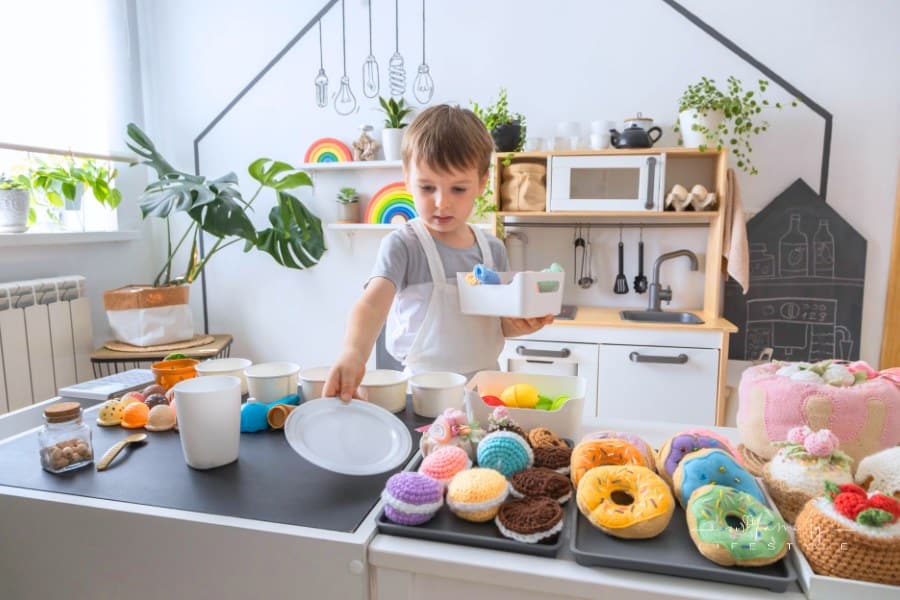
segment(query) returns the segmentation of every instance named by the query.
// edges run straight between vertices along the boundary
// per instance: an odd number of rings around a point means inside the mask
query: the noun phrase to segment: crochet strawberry
[[[852,520],[856,520],[858,514],[867,509],[868,500],[866,497],[851,493],[840,493],[834,499],[834,506],[835,510],[844,516]]]
[[[826,497],[832,500],[835,510],[840,514],[863,525],[877,527],[896,522],[900,516],[900,502],[893,498],[877,493],[869,497],[866,491],[853,484],[845,484],[838,486],[829,481],[825,481]]]
[[[850,483],[837,486],[830,482],[826,482],[825,486],[827,494],[833,501],[838,494],[845,493],[860,495],[866,498],[867,494],[865,489],[855,484]]]
[[[868,499],[868,508],[875,508],[883,510],[889,513],[893,516],[891,523],[896,522],[900,516],[900,503],[895,498],[889,497],[879,493],[874,495]]]

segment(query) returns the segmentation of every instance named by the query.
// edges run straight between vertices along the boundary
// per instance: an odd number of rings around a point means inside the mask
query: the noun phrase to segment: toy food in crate
[[[457,273],[458,292],[461,312],[465,314],[506,317],[531,318],[557,314],[561,311],[564,273],[559,265],[555,264],[545,271],[496,272],[478,264],[471,273]]]
[[[526,431],[539,427],[548,428],[564,438],[576,438],[584,409],[586,383],[583,377],[492,371],[480,371],[467,383],[467,402],[473,419],[481,423],[487,423],[495,407],[499,405],[506,406],[509,416]]]

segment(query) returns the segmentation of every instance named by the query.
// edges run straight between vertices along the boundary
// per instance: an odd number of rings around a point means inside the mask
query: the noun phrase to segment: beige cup
[[[297,392],[299,365],[289,362],[271,362],[250,366],[244,371],[247,378],[249,395],[259,402],[270,403]]]
[[[242,358],[218,358],[204,361],[197,364],[195,368],[199,376],[226,375],[238,377],[241,381],[241,394],[248,394],[248,385],[246,376],[244,370],[252,365],[252,361]]]
[[[382,369],[369,371],[365,374],[359,387],[359,394],[362,399],[382,407],[391,412],[397,413],[403,411],[406,406],[406,397],[408,376],[401,371]]]
[[[447,408],[465,409],[465,386],[467,379],[463,375],[451,372],[427,372],[414,375],[410,379],[410,385],[414,414],[430,418],[434,418],[440,415]]]
[[[324,385],[331,367],[314,367],[304,369],[299,372],[299,379],[303,400],[306,401],[322,397],[322,393]]]

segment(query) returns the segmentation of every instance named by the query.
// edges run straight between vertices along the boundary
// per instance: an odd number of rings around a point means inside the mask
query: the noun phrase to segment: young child
[[[505,338],[533,333],[552,321],[554,316],[525,319],[463,315],[460,311],[456,286],[456,272],[470,272],[478,262],[496,271],[508,270],[505,248],[500,240],[466,224],[476,198],[485,189],[494,142],[483,124],[470,110],[441,104],[422,111],[409,126],[402,141],[402,158],[405,183],[413,198],[419,217],[384,238],[374,268],[363,293],[351,310],[343,351],[332,368],[323,389],[323,397],[339,396],[346,402],[354,396],[365,372],[365,365],[383,325],[387,322],[386,348],[413,374],[428,371],[452,371],[470,377],[480,370],[496,370]]]

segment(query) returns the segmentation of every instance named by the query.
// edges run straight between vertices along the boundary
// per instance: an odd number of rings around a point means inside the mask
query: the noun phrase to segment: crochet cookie
[[[534,448],[534,466],[551,469],[561,474],[566,475],[570,473],[571,456],[573,451],[569,446],[562,447],[553,446],[549,447]]]
[[[530,467],[534,465],[534,455],[532,449],[524,438],[510,431],[496,431],[487,435],[479,444],[477,451],[477,462],[479,467],[494,469],[507,478],[517,472]]]
[[[551,498],[560,504],[567,502],[571,497],[573,490],[568,477],[550,469],[537,467],[520,471],[512,476],[509,481],[510,487],[510,494],[514,497],[519,498],[529,496],[543,496]]]
[[[495,523],[502,535],[508,538],[525,543],[532,544],[541,542],[548,543],[554,541],[563,527],[563,510],[558,502],[546,497],[527,497],[519,499],[510,499],[502,504],[495,519]]]
[[[569,448],[568,444],[561,438],[549,429],[543,427],[531,429],[528,433],[528,441],[534,449],[543,448]]]
[[[381,496],[385,503],[385,515],[390,521],[404,525],[419,525],[428,521],[433,517],[443,504],[443,488],[439,482],[424,475],[413,472],[401,472],[389,477]]]
[[[421,473],[438,481],[445,487],[453,477],[459,472],[471,467],[472,463],[465,451],[459,447],[451,446],[448,446],[439,448],[424,458],[418,470]]]
[[[447,487],[447,504],[451,511],[462,519],[474,522],[484,522],[489,521],[495,517],[501,504],[505,501],[508,495],[508,484],[505,478],[498,472],[492,469],[480,468],[473,468],[461,472],[454,476]]]

